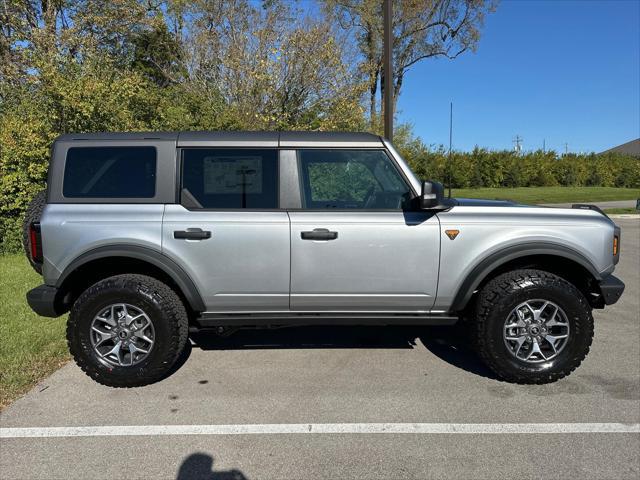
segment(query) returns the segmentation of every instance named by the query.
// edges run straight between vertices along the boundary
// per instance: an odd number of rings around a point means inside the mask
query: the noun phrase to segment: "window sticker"
[[[258,156],[251,156],[241,157],[235,156],[208,156],[203,159],[204,189],[204,194],[232,194],[241,192],[245,194],[261,194],[263,181],[262,176],[262,157]]]

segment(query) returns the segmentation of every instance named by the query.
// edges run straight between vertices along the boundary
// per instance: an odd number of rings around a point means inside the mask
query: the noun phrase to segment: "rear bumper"
[[[57,317],[61,315],[66,311],[63,306],[60,297],[58,289],[52,286],[46,285],[41,285],[29,291],[26,295],[27,301],[32,310],[40,316],[49,317]]]
[[[599,282],[600,288],[605,305],[611,305],[616,303],[620,298],[625,288],[625,284],[619,279],[613,275],[609,275]]]

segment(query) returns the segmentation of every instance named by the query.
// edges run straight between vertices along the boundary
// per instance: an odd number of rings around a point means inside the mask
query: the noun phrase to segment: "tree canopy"
[[[381,79],[381,0],[318,0],[314,2],[280,0],[5,0],[0,2],[0,200],[0,251],[16,248],[20,218],[30,198],[45,186],[50,144],[59,134],[71,132],[164,130],[379,130],[380,109],[376,105]],[[396,66],[394,88],[400,95],[403,77],[413,64],[431,56],[453,57],[477,47],[484,16],[492,10],[493,2],[482,0],[396,0],[394,20]],[[409,156],[425,155],[407,126],[402,126],[395,143]]]

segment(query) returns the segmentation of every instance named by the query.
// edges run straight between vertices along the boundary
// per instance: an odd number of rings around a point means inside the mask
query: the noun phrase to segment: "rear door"
[[[181,264],[197,285],[209,312],[242,312],[289,311],[289,284],[290,266],[289,221],[287,212],[279,209],[278,180],[278,149],[262,148],[258,149],[194,148],[181,149],[180,204],[166,206],[163,223],[163,252]]]
[[[341,312],[424,312],[430,310],[435,300],[439,262],[439,222],[435,214],[424,211],[410,211],[410,199],[415,195],[409,184],[383,149],[307,149],[297,151],[302,201],[302,209],[290,212],[291,228],[291,309],[300,311]]]

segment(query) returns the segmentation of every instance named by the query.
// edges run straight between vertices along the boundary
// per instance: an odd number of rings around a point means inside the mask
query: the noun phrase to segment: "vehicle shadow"
[[[420,341],[429,351],[442,360],[456,367],[479,376],[495,380],[499,379],[482,361],[476,353],[473,348],[468,334],[461,325],[456,325],[449,327],[422,327],[417,337]]]
[[[479,376],[493,379],[497,378],[481,361],[472,348],[462,328],[458,326],[444,327],[402,326],[311,326],[307,327],[292,327],[273,329],[254,329],[240,330],[227,337],[221,337],[212,332],[201,332],[190,335],[194,348],[205,350],[283,349],[311,349],[334,348],[357,349],[357,348],[410,349],[424,347],[440,359],[456,367]]]
[[[175,480],[248,480],[246,476],[239,470],[218,471],[218,472],[213,471],[213,457],[205,453],[194,453],[185,458],[180,467]]]

